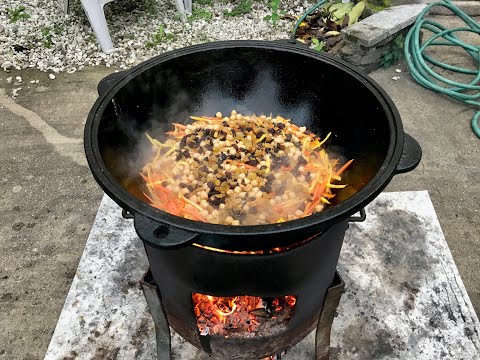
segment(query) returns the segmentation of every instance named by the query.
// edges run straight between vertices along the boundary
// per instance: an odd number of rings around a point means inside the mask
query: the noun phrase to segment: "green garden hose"
[[[466,104],[480,107],[480,82],[480,46],[464,43],[454,33],[461,32],[469,32],[480,34],[480,25],[473,19],[448,0],[443,0],[429,5],[421,12],[415,23],[409,31],[405,39],[404,52],[412,77],[421,85],[427,88],[447,95]],[[449,65],[433,58],[425,53],[427,46],[457,46],[463,48],[474,60],[477,65],[476,70]],[[442,6],[449,9],[464,22],[466,26],[448,29],[440,24],[424,18],[433,6]],[[457,73],[473,75],[474,79],[466,84],[445,78],[433,70],[427,63]],[[472,120],[471,126],[475,134],[480,138],[480,129],[479,125],[480,111],[477,111]],[[422,28],[434,33],[429,39],[421,43],[421,32]]]

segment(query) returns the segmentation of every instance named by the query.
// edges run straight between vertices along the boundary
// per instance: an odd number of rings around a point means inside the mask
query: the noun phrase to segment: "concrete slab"
[[[347,232],[339,263],[339,271],[346,283],[346,291],[342,298],[332,332],[333,359],[422,359],[459,358],[474,359],[480,354],[480,324],[471,304],[445,240],[428,193],[424,192],[382,193],[367,209],[367,220],[363,223],[352,224]],[[46,355],[45,360],[72,359],[155,359],[154,327],[138,282],[148,265],[141,241],[136,237],[132,222],[121,218],[121,209],[106,196],[102,201],[69,293]],[[174,335],[173,340],[174,359],[189,360],[207,360],[208,356]],[[313,359],[313,333],[287,353],[282,359],[298,360]]]
[[[470,16],[480,16],[480,4],[479,0],[464,0],[462,1],[453,1],[454,4],[465,13]],[[436,6],[431,9],[430,14],[433,15],[454,15],[451,11],[445,7],[441,6]],[[438,1],[439,0],[426,0],[425,2],[428,4]]]
[[[465,105],[424,88],[412,81],[405,63],[386,69],[380,69],[369,75],[384,88],[394,101],[401,115],[405,130],[421,143],[423,151],[422,161],[417,169],[410,173],[394,177],[387,190],[392,191],[419,190],[428,189],[451,251],[478,315],[480,311],[480,284],[477,270],[480,266],[480,182],[475,179],[480,179],[480,151],[479,140],[474,134],[470,126],[471,119],[477,109]],[[475,69],[479,66],[462,51],[456,48],[434,47],[430,51],[430,55],[452,65]],[[452,16],[433,16],[429,18],[449,28],[461,26],[462,21]],[[460,33],[460,39],[480,47],[480,36],[474,34]],[[442,69],[441,74],[458,81],[466,81],[471,77],[455,75]],[[400,76],[398,81],[393,80],[393,76]],[[403,73],[397,73],[395,69],[400,69]]]
[[[0,218],[0,330],[0,359],[39,359],[43,357],[63,304],[93,221],[102,193],[92,177],[83,154],[83,125],[90,107],[96,97],[96,84],[106,73],[114,70],[98,68],[75,76],[60,73],[54,81],[49,79],[47,74],[36,71],[26,71],[19,73],[0,73],[0,208],[2,213]],[[15,101],[5,97],[5,92],[11,96],[12,85],[7,85],[5,78],[21,74],[23,90]],[[42,93],[34,90],[41,86],[47,88]],[[34,79],[40,80],[39,84],[29,84]]]

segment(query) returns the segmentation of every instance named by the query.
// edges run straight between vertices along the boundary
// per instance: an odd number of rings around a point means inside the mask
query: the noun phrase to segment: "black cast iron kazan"
[[[404,132],[399,114],[388,95],[371,79],[353,67],[332,57],[289,43],[257,41],[230,41],[198,45],[170,52],[149,60],[130,70],[106,79],[99,85],[100,95],[89,115],[85,129],[85,150],[92,173],[105,192],[123,208],[133,214],[135,229],[144,242],[153,277],[159,288],[169,322],[184,338],[212,353],[222,355],[227,350],[229,358],[258,357],[277,353],[296,343],[314,327],[326,290],[332,281],[349,217],[374,199],[386,186],[395,174],[412,170],[420,162],[421,150],[417,142]],[[216,112],[228,113],[233,109],[245,113],[282,115],[322,136],[329,132],[333,134],[329,149],[354,162],[341,180],[350,186],[337,192],[337,202],[322,212],[302,219],[278,224],[251,226],[231,226],[202,223],[174,216],[151,207],[141,199],[141,184],[137,175],[146,159],[138,159],[138,149],[146,146],[145,131],[156,137],[171,129],[171,122],[185,122],[189,115],[212,115]],[[239,340],[199,336],[191,302],[191,292],[220,296],[250,295],[268,297],[298,295],[295,313],[286,331],[267,341],[257,338]],[[251,255],[227,253],[201,248],[196,244],[226,251],[267,251],[274,248],[291,248],[280,253]]]

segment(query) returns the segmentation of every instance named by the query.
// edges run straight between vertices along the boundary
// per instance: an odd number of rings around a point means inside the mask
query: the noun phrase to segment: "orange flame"
[[[235,331],[242,330],[248,333],[256,332],[263,321],[268,318],[273,319],[282,312],[290,315],[296,302],[296,297],[292,295],[285,296],[273,299],[270,304],[260,297],[248,296],[224,297],[218,297],[196,293],[192,293],[192,299],[198,328],[201,335],[214,334],[222,334],[226,337],[229,330]]]

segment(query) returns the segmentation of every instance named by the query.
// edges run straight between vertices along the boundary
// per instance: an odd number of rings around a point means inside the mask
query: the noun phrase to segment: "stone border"
[[[417,17],[427,5],[425,4],[413,4],[411,5],[403,5],[388,8],[370,16],[349,27],[342,30],[342,34],[343,40],[332,49],[330,53],[339,57],[346,61],[363,69],[364,71],[369,72],[374,70],[381,66],[381,59],[384,53],[391,51],[394,46],[394,40],[400,35],[405,35],[410,27],[415,21]]]

